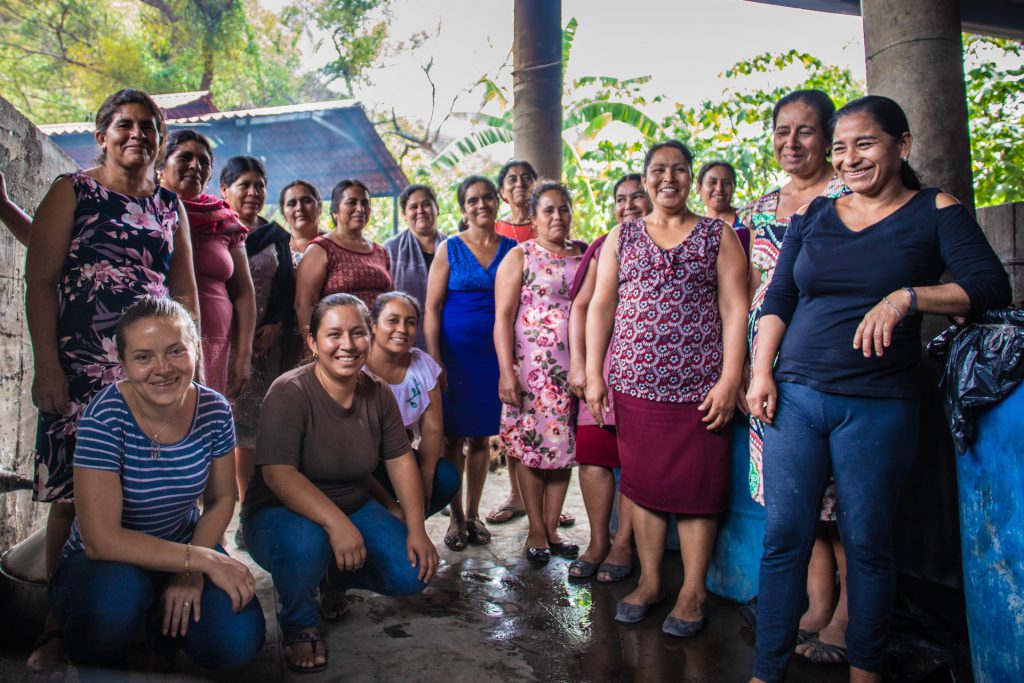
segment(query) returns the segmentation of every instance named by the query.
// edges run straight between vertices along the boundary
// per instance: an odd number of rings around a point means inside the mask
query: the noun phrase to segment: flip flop
[[[813,635],[803,643],[808,649],[803,652],[796,651],[796,655],[815,664],[831,664],[838,665],[847,663],[847,649],[841,646],[829,644],[822,641],[817,635]]]
[[[321,634],[317,631],[311,632],[307,631],[303,631],[284,637],[283,644],[286,648],[292,645],[302,643],[309,643],[315,661],[316,654],[322,640]],[[292,671],[298,673],[316,673],[324,671],[329,663],[329,654],[325,646],[324,653],[325,660],[323,664],[310,667],[303,667],[293,663],[285,655],[285,662],[287,667]]]
[[[328,622],[336,622],[349,611],[349,604],[344,590],[336,590],[329,587],[323,582],[320,589],[319,612],[322,618]]]
[[[559,519],[559,527],[568,527],[573,526],[576,522],[576,518],[571,513],[561,512]]]
[[[571,579],[587,579],[592,577],[598,572],[598,564],[588,561],[580,559],[575,559],[568,566],[568,577]]]
[[[503,504],[489,513],[485,518],[488,523],[497,524],[507,523],[519,517],[526,515],[526,510],[518,509],[508,504]]]
[[[467,547],[469,540],[469,534],[467,530],[459,533],[450,533],[445,536],[444,541],[445,546],[454,551],[463,551]]]
[[[492,539],[491,533],[479,519],[467,520],[467,527],[468,539],[470,544],[479,546],[489,544]]]

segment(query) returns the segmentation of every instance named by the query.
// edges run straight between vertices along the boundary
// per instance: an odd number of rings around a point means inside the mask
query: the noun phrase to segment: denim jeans
[[[918,401],[859,397],[825,393],[797,383],[779,382],[775,423],[766,426],[763,461],[766,527],[760,571],[754,676],[771,683],[784,680],[788,661],[794,651],[799,622],[805,605],[807,568],[813,546],[819,506],[830,470],[834,474],[837,493],[838,528],[846,553],[849,624],[845,635],[850,665],[871,672],[879,672],[893,606],[896,577],[892,548],[893,516],[905,479],[916,457]]]
[[[461,479],[457,469],[451,461],[443,457],[438,460],[434,477],[429,508],[425,511],[428,518],[442,510],[452,501],[459,490]],[[395,492],[388,475],[385,463],[380,462],[373,475],[377,480],[391,495],[395,497]],[[419,453],[415,448],[413,452],[418,464],[420,459]]]
[[[229,596],[206,578],[201,598],[201,616],[198,622],[190,622],[186,635],[181,640],[159,634],[163,591],[172,574],[142,569],[126,563],[90,560],[82,550],[64,552],[50,581],[51,608],[64,629],[63,643],[69,659],[78,666],[112,669],[123,667],[139,634],[149,627],[150,637],[167,639],[171,644],[179,643],[189,657],[203,667],[218,670],[235,670],[246,666],[261,650],[265,638],[265,622],[259,601],[254,597],[241,612],[235,613]],[[102,674],[105,681],[117,675],[107,671]]]
[[[251,557],[271,574],[281,607],[278,617],[282,632],[287,635],[318,625],[319,619],[317,596],[320,583],[326,576],[332,587],[340,589],[361,588],[385,595],[412,595],[421,592],[427,585],[418,579],[418,568],[410,566],[406,549],[407,527],[376,501],[371,498],[348,517],[362,535],[366,550],[366,558],[363,568],[353,572],[339,571],[326,531],[318,524],[282,506],[267,507],[250,514],[243,525],[243,534]]]

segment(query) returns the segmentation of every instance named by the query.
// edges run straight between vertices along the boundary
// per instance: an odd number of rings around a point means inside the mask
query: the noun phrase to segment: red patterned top
[[[353,294],[361,299],[371,308],[377,296],[392,289],[392,282],[389,256],[382,246],[374,243],[370,253],[361,253],[339,246],[326,235],[320,235],[309,243],[317,245],[325,251],[327,256],[327,274],[321,293],[321,297],[340,292]]]
[[[706,217],[699,220],[685,240],[670,250],[660,249],[649,236],[642,218],[623,223],[618,236],[619,296],[612,341],[610,383],[615,390],[637,398],[668,403],[701,403],[721,375],[723,358],[722,327],[718,306],[717,261],[724,222]]]

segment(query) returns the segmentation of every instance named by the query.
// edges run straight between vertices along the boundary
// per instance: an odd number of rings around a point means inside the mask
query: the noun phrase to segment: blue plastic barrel
[[[749,467],[749,435],[747,420],[743,417],[735,419],[731,454],[732,464],[730,509],[721,519],[715,549],[711,559],[707,581],[708,590],[718,595],[740,603],[746,602],[758,594],[758,577],[765,525],[765,512],[763,507],[751,498],[748,485]]]
[[[1024,681],[1024,386],[1019,386],[1008,397],[978,417],[976,441],[966,454],[957,458],[964,585],[974,677],[976,683],[1002,683],[1010,681]]]

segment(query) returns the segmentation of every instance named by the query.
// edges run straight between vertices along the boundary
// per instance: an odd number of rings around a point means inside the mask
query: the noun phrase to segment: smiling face
[[[518,165],[511,167],[505,176],[499,189],[502,199],[508,204],[523,208],[528,206],[531,193],[537,179],[527,166]]]
[[[498,199],[490,185],[484,182],[476,182],[466,190],[461,210],[469,225],[481,227],[487,229],[493,229],[497,213]]]
[[[98,131],[95,135],[96,140],[101,149],[106,161],[129,168],[143,168],[152,164],[155,159],[160,142],[157,122],[148,108],[138,103],[129,103],[120,106],[115,113],[108,127],[103,131]]]
[[[569,236],[572,223],[572,207],[568,200],[562,192],[556,189],[552,189],[545,192],[537,198],[536,214],[533,218],[533,223],[539,239],[549,243],[558,244],[563,244]]]
[[[819,172],[825,161],[828,142],[817,113],[814,109],[804,102],[796,101],[783,106],[778,112],[773,133],[773,145],[775,157],[781,168],[788,174],[798,177],[812,177]]]
[[[264,206],[266,198],[266,183],[262,175],[255,171],[249,171],[242,174],[229,186],[222,186],[221,191],[225,200],[246,224],[251,224]]]
[[[645,173],[644,184],[647,193],[652,199],[653,205],[669,213],[677,213],[685,209],[692,182],[692,167],[682,152],[672,147],[662,147],[656,151],[652,157]]]
[[[438,208],[428,193],[422,190],[418,190],[409,196],[404,211],[404,217],[411,231],[416,234],[423,236],[431,236],[435,234]]]
[[[336,226],[341,229],[351,232],[361,233],[369,221],[371,209],[369,197],[367,193],[363,188],[356,185],[351,185],[344,190],[338,206],[337,212],[333,214]]]
[[[409,351],[416,340],[419,321],[417,312],[411,304],[399,296],[388,301],[381,311],[373,325],[373,341],[376,346],[395,354],[401,354]]]
[[[615,191],[615,217],[618,224],[649,214],[652,208],[650,199],[639,181],[627,180],[619,184]]]
[[[139,320],[124,330],[124,349],[120,361],[126,377],[139,400],[155,408],[163,408],[180,404],[191,383],[195,372],[197,353],[197,341],[178,319],[163,317],[148,317]]]
[[[832,166],[845,184],[856,193],[873,197],[894,184],[901,185],[901,158],[909,155],[912,139],[909,132],[897,139],[884,131],[873,117],[864,111],[844,116],[837,121],[832,144]]]
[[[725,212],[730,211],[735,188],[735,179],[727,167],[718,165],[707,170],[698,189],[702,202],[710,209],[717,212]]]
[[[370,344],[370,332],[366,321],[359,309],[351,305],[339,305],[328,309],[324,314],[315,335],[309,334],[306,339],[310,349],[317,357],[316,363],[325,376],[337,382],[342,382],[354,378],[365,363]]]
[[[161,185],[173,191],[185,200],[193,200],[202,193],[212,173],[212,158],[206,147],[198,141],[192,140],[180,144],[166,160],[160,176]]]
[[[319,219],[321,207],[320,203],[308,187],[300,184],[292,186],[285,191],[282,212],[287,223],[294,234],[315,234],[319,228]]]

